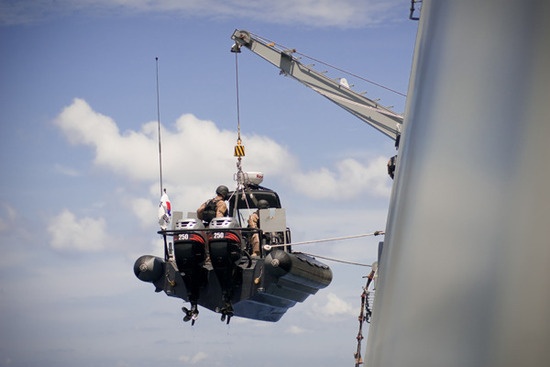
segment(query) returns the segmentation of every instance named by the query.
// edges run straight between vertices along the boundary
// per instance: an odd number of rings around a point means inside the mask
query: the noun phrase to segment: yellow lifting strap
[[[237,141],[237,145],[235,147],[234,152],[234,156],[237,157],[244,157],[245,155],[245,149],[244,145],[242,145],[240,137]]]

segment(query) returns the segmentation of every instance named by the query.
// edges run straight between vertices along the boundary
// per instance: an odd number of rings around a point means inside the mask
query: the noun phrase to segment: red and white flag
[[[159,224],[162,230],[166,230],[171,219],[171,203],[169,198],[166,192],[166,190],[164,190],[164,192],[161,197],[159,207],[158,213],[159,217]]]

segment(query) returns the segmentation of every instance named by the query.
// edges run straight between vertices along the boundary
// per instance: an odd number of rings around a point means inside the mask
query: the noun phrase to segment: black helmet
[[[227,199],[229,192],[229,190],[227,186],[221,185],[216,189],[216,194],[217,194],[223,197],[224,200]]]
[[[267,209],[269,208],[269,204],[267,200],[262,199],[260,200],[259,200],[257,205],[259,209]]]

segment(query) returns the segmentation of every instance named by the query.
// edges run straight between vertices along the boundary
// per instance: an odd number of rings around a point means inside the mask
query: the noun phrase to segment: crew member
[[[216,196],[213,198],[203,203],[197,210],[197,215],[198,219],[202,220],[208,224],[209,224],[211,220],[215,218],[224,217],[228,215],[228,210],[225,201],[228,198],[229,190],[227,186],[221,185],[216,189]]]
[[[248,227],[253,229],[257,229],[260,227],[259,212],[260,209],[265,209],[269,208],[269,203],[265,200],[262,199],[258,201],[258,209],[249,216],[248,223]],[[260,247],[259,232],[254,232],[251,238],[252,256],[260,256]]]

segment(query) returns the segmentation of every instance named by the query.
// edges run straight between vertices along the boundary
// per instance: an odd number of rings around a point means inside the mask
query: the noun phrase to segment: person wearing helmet
[[[269,203],[265,200],[262,199],[257,202],[258,209],[253,213],[249,216],[248,223],[248,228],[256,229],[260,227],[259,212],[260,209],[269,209]],[[252,247],[252,251],[251,256],[260,256],[260,246],[259,235],[257,232],[252,235],[250,243]]]
[[[229,189],[225,185],[220,185],[216,190],[216,196],[213,198],[203,203],[197,210],[197,218],[202,220],[208,224],[211,220],[215,218],[224,217],[228,215],[228,211],[226,203],[229,193]]]

